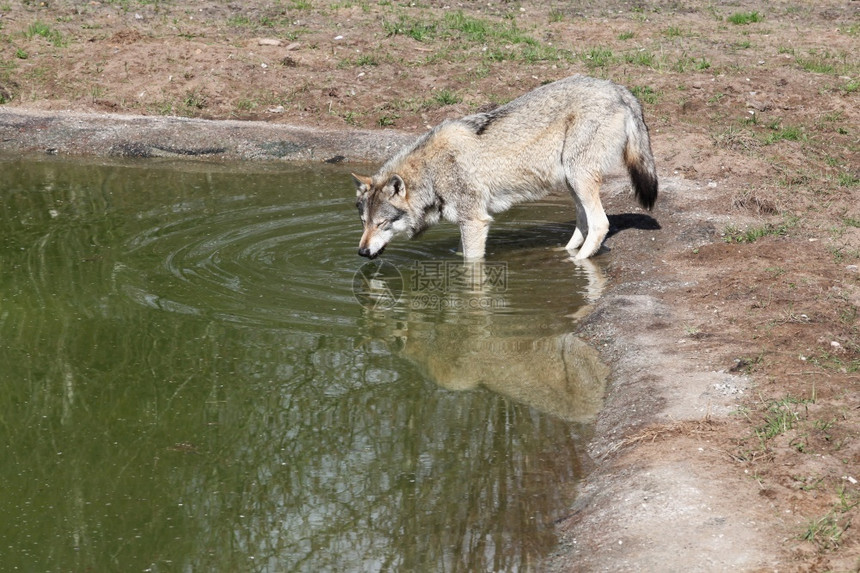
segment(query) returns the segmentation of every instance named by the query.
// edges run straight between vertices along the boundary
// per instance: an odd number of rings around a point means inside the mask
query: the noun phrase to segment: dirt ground
[[[605,202],[613,228],[602,261],[611,279],[609,289],[582,324],[581,332],[613,366],[612,388],[589,450],[594,466],[569,517],[558,524],[562,543],[543,568],[555,571],[764,571],[857,571],[860,567],[860,535],[852,523],[860,514],[860,270],[860,1],[689,2],[665,1],[410,2],[297,0],[266,2],[122,0],[98,2],[6,0],[0,8],[0,148],[73,154],[74,145],[51,144],[51,118],[70,117],[88,143],[104,113],[268,122],[306,138],[329,134],[313,154],[281,134],[258,156],[338,161],[380,159],[390,148],[442,120],[503,103],[542,83],[580,72],[628,85],[644,103],[661,181],[661,196],[651,218],[641,216],[623,184],[608,185]],[[163,119],[175,128],[162,145],[111,145],[103,152],[118,155],[222,155],[225,148],[181,141],[197,128],[194,122]],[[78,153],[101,153],[96,146],[81,145]],[[242,139],[241,123],[224,128]]]

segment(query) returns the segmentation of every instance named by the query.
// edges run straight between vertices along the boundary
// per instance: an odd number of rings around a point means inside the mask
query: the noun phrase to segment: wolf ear
[[[357,175],[353,173],[351,175],[357,191],[357,196],[360,197],[365,194],[370,190],[372,183],[371,178],[365,176]]]
[[[390,192],[391,196],[401,195],[401,196],[405,197],[406,193],[406,186],[404,181],[399,175],[395,174],[390,177],[390,178],[385,188]]]

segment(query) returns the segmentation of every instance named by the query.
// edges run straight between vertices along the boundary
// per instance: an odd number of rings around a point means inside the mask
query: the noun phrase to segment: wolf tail
[[[636,199],[643,208],[651,210],[656,202],[658,191],[658,180],[647,127],[641,115],[641,109],[638,105],[634,108],[638,113],[630,113],[627,118],[626,127],[627,140],[624,150],[624,161],[631,179]]]

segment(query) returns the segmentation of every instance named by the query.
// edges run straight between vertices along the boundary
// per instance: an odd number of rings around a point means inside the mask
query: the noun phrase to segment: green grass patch
[[[824,353],[819,356],[811,358],[810,362],[826,370],[847,373],[855,373],[860,371],[860,359],[851,359],[847,360],[840,356],[829,353]]]
[[[490,34],[491,26],[484,20],[464,15],[461,10],[452,14],[446,14],[444,19],[449,29],[457,31],[469,40],[476,42],[484,42]]]
[[[249,17],[242,15],[236,15],[228,18],[227,21],[227,25],[233,27],[249,27],[253,25],[252,21]]]
[[[357,66],[376,66],[379,64],[378,60],[375,55],[369,54],[363,54],[358,56],[355,60],[354,64]]]
[[[827,61],[825,58],[817,57],[804,58],[798,57],[795,62],[804,70],[815,73],[830,74],[835,71],[835,67],[832,62]]]
[[[641,51],[631,52],[624,54],[623,59],[624,62],[630,64],[653,68],[655,65],[655,57],[653,53],[648,51],[643,50]]]
[[[789,396],[780,400],[775,400],[770,402],[765,413],[764,420],[762,424],[755,428],[755,434],[763,441],[776,437],[791,430],[800,419],[796,406],[806,402]]]
[[[467,40],[482,43],[492,40],[501,41],[513,44],[524,44],[537,45],[537,41],[520,30],[514,22],[505,23],[493,22],[465,15],[461,10],[457,12],[446,14],[444,18],[444,22],[448,29],[457,33]]]
[[[377,122],[379,126],[384,127],[389,127],[395,125],[396,120],[400,118],[400,114],[385,114],[380,116]]]
[[[860,79],[855,79],[849,80],[846,83],[839,87],[839,89],[843,94],[847,95],[856,92],[860,89]]]
[[[733,225],[727,226],[724,233],[724,240],[728,243],[752,243],[763,237],[770,236],[782,236],[787,235],[788,231],[797,224],[797,220],[788,220],[778,224],[774,224],[770,223],[745,229],[739,229]]]
[[[626,31],[621,33],[620,33],[617,38],[618,40],[622,40],[622,41],[626,40],[631,39],[635,36],[634,32],[630,31]]]
[[[383,29],[388,36],[403,35],[420,42],[427,41],[433,39],[437,36],[437,24],[422,22],[417,20],[400,17],[397,21],[383,21]]]
[[[255,100],[247,98],[242,98],[236,102],[236,109],[247,112],[256,109],[259,105]]]
[[[839,110],[835,110],[837,111],[832,111],[825,114],[821,119],[822,122],[831,123],[835,123],[843,120],[845,117],[843,112]]]
[[[592,69],[605,67],[615,62],[615,57],[609,48],[594,47],[585,51],[580,54],[580,58],[588,68]]]
[[[770,145],[782,141],[805,141],[807,138],[803,129],[797,126],[783,126],[778,120],[767,126],[771,129],[772,133],[767,134],[763,141],[764,145]]]
[[[353,59],[347,58],[340,60],[336,66],[340,69],[344,69],[352,67],[370,67],[379,65],[379,60],[374,54],[361,54]]]
[[[853,173],[849,172],[841,172],[837,177],[837,182],[839,186],[844,187],[854,187],[860,185],[860,177]],[[847,219],[847,221],[851,221],[851,226],[859,227],[858,220],[854,219]]]
[[[798,66],[807,71],[815,73],[844,75],[852,78],[855,83],[857,82],[858,65],[855,58],[850,54],[844,51],[839,51],[835,52],[827,49],[822,50],[812,49],[808,49],[805,54],[795,54],[795,61]]]
[[[452,42],[449,50],[440,50],[441,55],[434,54],[432,61],[457,59],[456,52],[470,48],[473,44],[480,44],[485,47],[484,56],[491,61],[518,60],[531,62],[562,59],[562,52],[550,46],[544,46],[517,26],[515,21],[498,22],[474,17],[460,11],[447,14],[439,21],[425,21],[398,14],[397,19],[383,20],[383,29],[388,36],[402,35],[421,42],[442,38],[459,39],[461,43]],[[518,51],[512,50],[511,45],[524,47]]]
[[[439,106],[453,105],[462,102],[462,97],[457,94],[457,93],[447,89],[443,89],[435,92],[432,97],[432,101]]]
[[[755,10],[750,12],[738,12],[734,13],[727,18],[727,21],[736,25],[746,25],[763,21],[764,16]]]
[[[539,45],[526,45],[521,47],[519,53],[515,54],[515,58],[521,61],[532,63],[543,61],[553,61],[572,60],[572,54],[566,50],[559,50],[553,46]]]
[[[672,66],[673,70],[680,73],[684,73],[691,70],[702,71],[710,68],[711,64],[704,57],[696,58],[685,56],[681,56]]]
[[[693,65],[695,69],[700,71],[708,69],[712,66],[706,58],[703,57],[698,59],[694,60]]]
[[[196,90],[191,90],[187,92],[182,101],[183,105],[189,110],[203,110],[207,105],[207,99],[204,94]]]
[[[839,246],[831,245],[826,248],[833,258],[834,262],[840,264],[844,261],[849,260],[853,261],[860,260],[860,250],[850,249],[845,246]],[[857,317],[856,308],[852,312],[848,312],[844,316],[850,316],[850,320],[844,320],[842,321],[848,324],[853,324]],[[834,234],[838,235],[845,230],[843,229],[837,229],[832,230]],[[860,363],[860,359],[854,362]]]
[[[65,40],[60,32],[52,28],[47,24],[40,21],[36,21],[28,26],[23,35],[28,39],[31,39],[37,36],[41,37],[47,40],[55,46],[60,47],[64,46],[66,44]]]
[[[860,314],[860,307],[850,304],[844,308],[840,310],[840,322],[848,326],[855,325],[859,314]]]
[[[841,537],[845,530],[840,524],[838,517],[831,512],[821,518],[812,520],[808,524],[801,538],[813,543],[823,550],[830,550],[838,548],[841,542]]]
[[[820,550],[836,550],[842,542],[842,535],[852,525],[850,516],[846,518],[845,514],[860,504],[856,493],[852,490],[847,490],[844,486],[840,486],[836,492],[840,499],[834,503],[830,511],[821,518],[810,520],[805,530],[800,537],[817,545]]]
[[[341,116],[346,124],[354,126],[359,124],[361,116],[364,115],[359,112],[351,111],[347,111],[343,113],[342,112]]]
[[[630,89],[631,93],[641,101],[652,105],[657,103],[659,97],[659,93],[649,86],[631,86]]]

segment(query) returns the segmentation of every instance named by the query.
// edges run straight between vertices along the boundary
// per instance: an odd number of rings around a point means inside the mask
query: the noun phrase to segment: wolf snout
[[[368,247],[360,247],[358,250],[358,254],[369,259],[373,259],[377,257],[382,251],[382,249],[376,252],[371,252]]]

